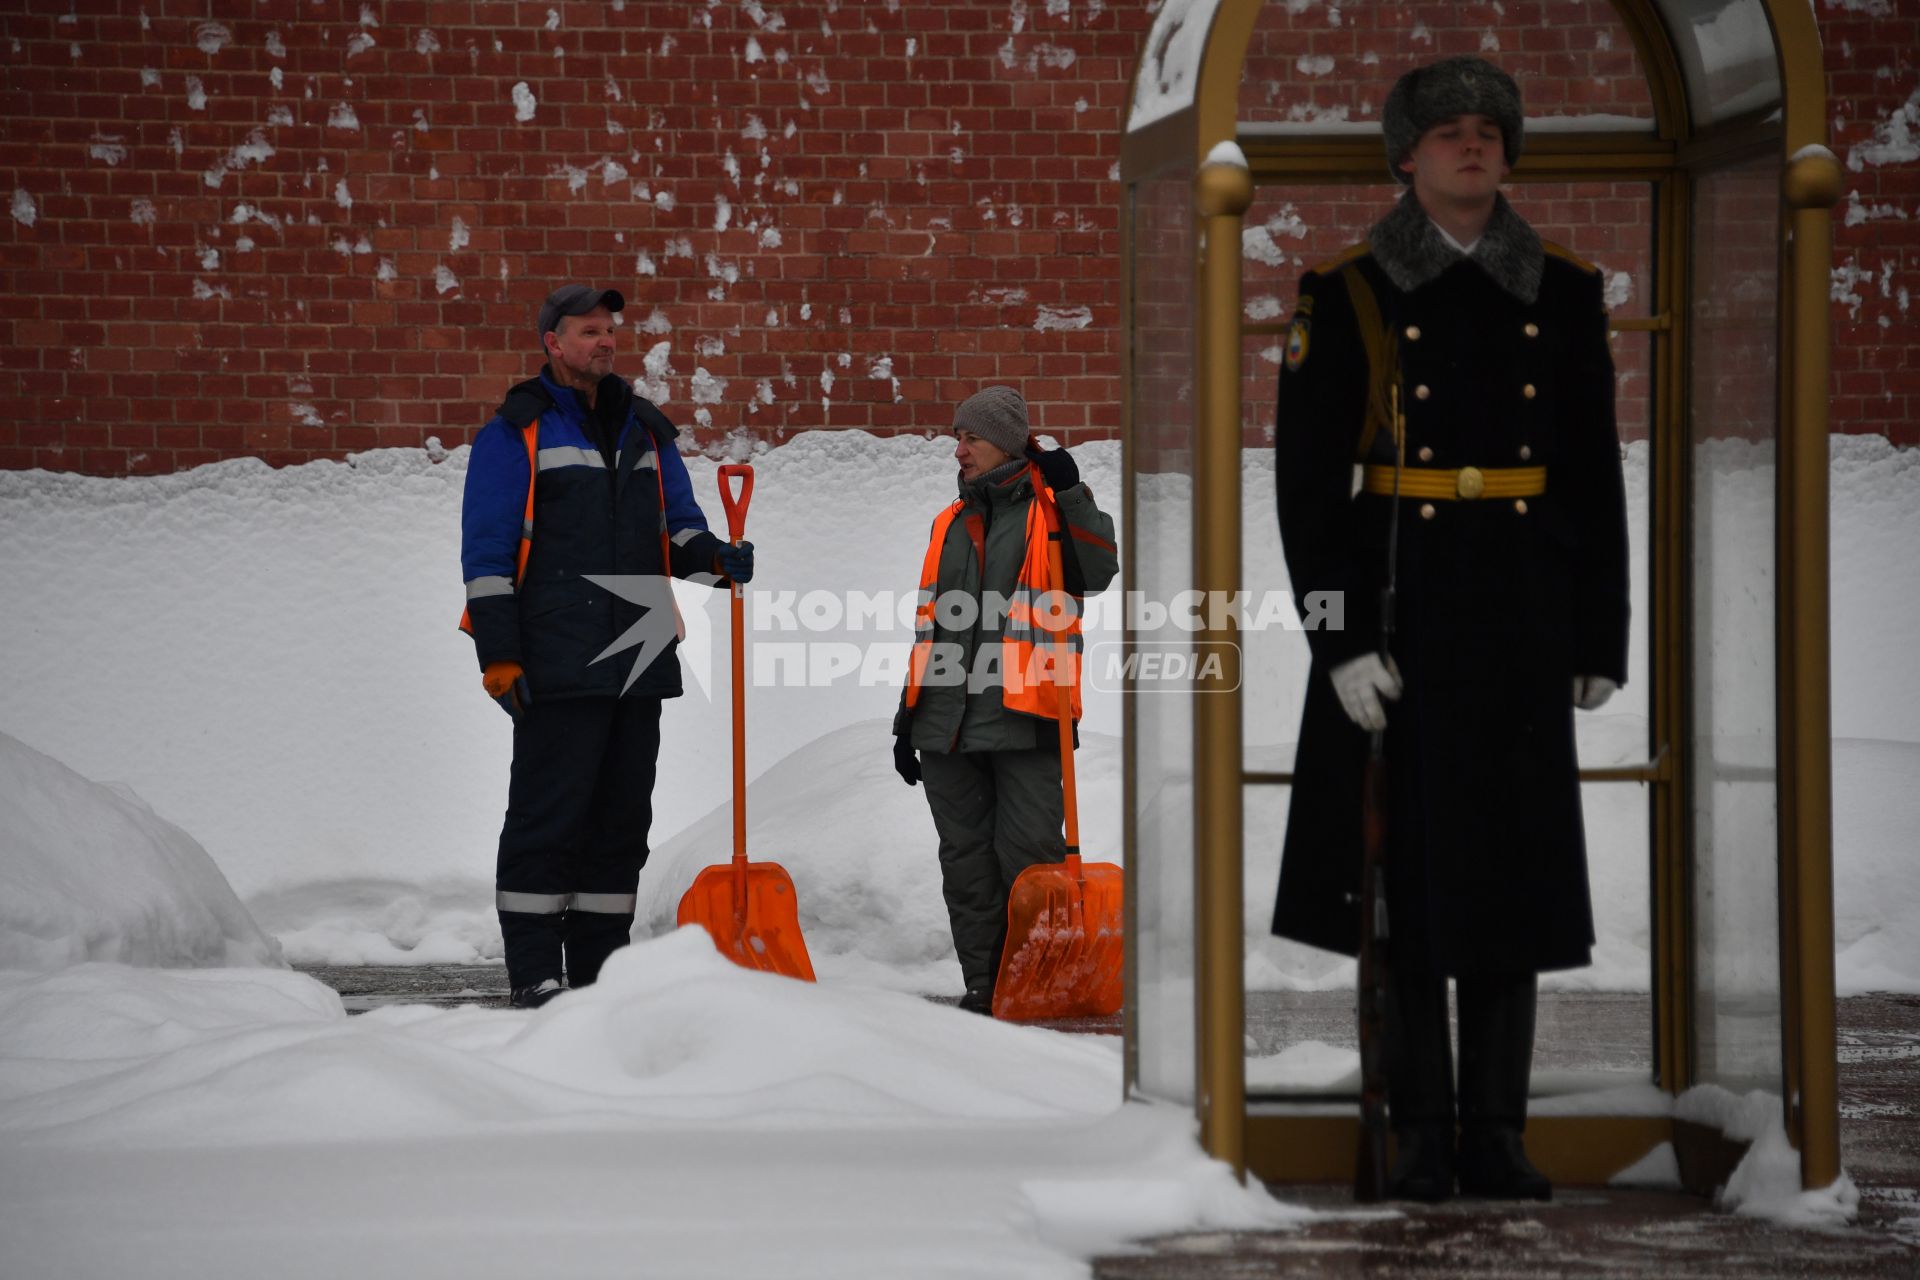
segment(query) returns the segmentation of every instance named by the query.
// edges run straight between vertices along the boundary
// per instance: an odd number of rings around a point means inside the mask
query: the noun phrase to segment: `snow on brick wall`
[[[1920,443],[1920,5],[1869,0],[1819,0],[1816,7],[1826,48],[1834,150],[1845,164],[1842,201],[1835,210],[1833,420],[1838,429],[1885,434],[1898,443]]]
[[[617,285],[631,297],[621,368],[662,392],[669,413],[707,445],[742,430],[770,440],[823,425],[887,432],[945,430],[956,400],[988,380],[1021,384],[1042,428],[1071,441],[1113,434],[1119,417],[1118,141],[1129,76],[1156,3],[1139,0],[572,0],[272,0],[213,6],[183,0],[76,0],[0,16],[0,278],[0,380],[12,409],[0,423],[0,465],[118,473],[165,471],[239,454],[283,464],[381,446],[466,442],[505,387],[538,364],[529,317],[551,286],[573,278]],[[1834,94],[1835,149],[1849,165],[1836,254],[1835,427],[1920,440],[1920,322],[1910,308],[1920,215],[1920,24],[1887,5],[1818,0]],[[1483,50],[1520,72],[1538,113],[1646,114],[1629,42],[1602,0],[1382,8],[1293,1],[1290,31],[1262,22],[1243,97],[1252,118],[1373,119],[1403,38],[1434,55]],[[1635,193],[1570,189],[1552,200],[1558,235],[1599,259]],[[1317,225],[1292,238],[1282,224],[1274,294],[1290,293],[1295,257],[1348,229]],[[1645,306],[1644,254],[1609,264],[1633,306]]]

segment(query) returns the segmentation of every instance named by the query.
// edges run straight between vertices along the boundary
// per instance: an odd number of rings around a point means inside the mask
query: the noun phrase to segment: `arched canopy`
[[[1732,120],[1779,118],[1785,156],[1825,142],[1825,94],[1819,35],[1810,6],[1798,0],[1615,0],[1615,7],[1641,47],[1642,58],[1660,79],[1676,79],[1681,102],[1673,102],[1672,85],[1658,85],[1662,135],[1680,138]],[[1262,0],[1167,0],[1147,37],[1134,82],[1123,155],[1123,176],[1181,151],[1196,159],[1235,135],[1234,109],[1248,41],[1262,7]]]

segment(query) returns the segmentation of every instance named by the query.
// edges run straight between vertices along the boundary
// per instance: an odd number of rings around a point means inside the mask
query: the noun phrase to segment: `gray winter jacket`
[[[1031,469],[1010,464],[959,486],[963,509],[949,526],[939,561],[936,597],[951,591],[966,592],[980,605],[974,626],[958,630],[936,625],[934,644],[955,646],[965,671],[974,671],[981,652],[996,653],[1005,620],[985,605],[994,592],[1003,600],[1013,597],[1025,557],[1028,508],[1035,498]],[[894,735],[910,734],[911,747],[921,752],[1028,750],[1052,741],[1057,733],[1054,721],[1005,709],[998,681],[970,690],[967,683],[949,684],[927,681],[911,711],[903,703],[894,723]],[[1097,507],[1090,489],[1082,482],[1056,495],[1063,526],[1063,564],[1070,593],[1092,595],[1106,588],[1118,572],[1113,520]],[[981,531],[981,549],[975,548],[973,528]]]

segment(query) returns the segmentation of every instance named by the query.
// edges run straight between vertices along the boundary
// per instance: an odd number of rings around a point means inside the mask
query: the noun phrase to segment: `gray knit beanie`
[[[982,389],[966,399],[956,408],[953,427],[955,431],[966,430],[995,446],[1012,457],[1020,457],[1025,453],[1030,429],[1026,402],[1019,391],[1009,386],[993,385]]]
[[[1382,113],[1382,129],[1389,169],[1395,179],[1405,185],[1412,180],[1399,166],[1430,128],[1454,117],[1470,114],[1484,115],[1500,124],[1505,160],[1510,167],[1517,163],[1523,148],[1524,120],[1519,89],[1511,76],[1490,62],[1476,56],[1457,56],[1408,71],[1398,79],[1387,97]]]

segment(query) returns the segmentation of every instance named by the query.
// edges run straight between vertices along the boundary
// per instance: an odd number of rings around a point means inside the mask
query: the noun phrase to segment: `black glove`
[[[1041,451],[1036,447],[1031,447],[1026,455],[1039,469],[1049,488],[1058,493],[1074,487],[1080,480],[1077,465],[1066,450]]]
[[[754,548],[751,542],[743,541],[737,545],[727,545],[715,557],[716,571],[738,584],[744,584],[752,580],[754,565]]]
[[[896,736],[894,748],[894,767],[905,783],[910,786],[918,785],[922,775],[919,761],[907,735]]]

